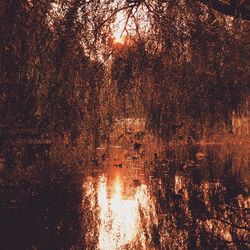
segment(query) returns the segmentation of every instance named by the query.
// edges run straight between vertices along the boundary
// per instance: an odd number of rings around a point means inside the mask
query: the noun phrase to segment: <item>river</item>
[[[210,144],[204,145],[178,145],[162,146],[161,142],[153,137],[129,131],[128,135],[123,136],[109,147],[103,146],[97,149],[97,166],[88,167],[84,173],[59,167],[54,169],[48,168],[38,171],[37,178],[26,179],[15,181],[14,177],[10,180],[8,174],[1,173],[1,191],[0,222],[1,249],[98,249],[102,250],[131,249],[248,249],[250,245],[250,222],[249,211],[250,207],[249,184],[249,148],[239,145]]]

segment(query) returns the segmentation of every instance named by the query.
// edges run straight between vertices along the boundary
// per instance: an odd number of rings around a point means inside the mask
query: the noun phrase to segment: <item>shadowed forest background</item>
[[[184,139],[191,133],[194,140],[211,140],[215,137],[223,138],[233,135],[244,137],[249,134],[249,124],[250,29],[249,22],[233,18],[220,13],[198,1],[114,1],[74,1],[2,1],[1,8],[1,123],[13,128],[37,127],[55,136],[69,133],[72,142],[82,134],[87,144],[94,146],[108,139],[109,132],[115,119],[121,117],[145,117],[148,127],[167,141]],[[125,11],[127,22],[124,26],[126,41],[122,44],[113,42],[112,25],[118,11]]]
[[[250,243],[248,214],[250,207],[249,185],[250,85],[250,1],[189,0],[2,0],[0,6],[0,207],[0,248],[5,250],[40,249],[110,249],[248,249]],[[112,203],[112,191],[122,204],[117,217],[106,221],[108,209],[102,218],[103,205]],[[102,223],[111,225],[118,218],[123,222],[121,231],[126,236],[117,235],[117,229],[107,230],[102,228]],[[141,238],[136,234],[126,238],[133,230],[126,230],[125,223],[141,233]],[[122,212],[128,201],[130,208]]]

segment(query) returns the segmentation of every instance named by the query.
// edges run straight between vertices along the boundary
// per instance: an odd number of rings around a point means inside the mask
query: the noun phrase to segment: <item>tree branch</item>
[[[216,0],[198,0],[198,1],[203,3],[221,13],[226,15],[242,19],[243,20],[250,20],[250,1],[248,0],[232,0],[228,1]]]

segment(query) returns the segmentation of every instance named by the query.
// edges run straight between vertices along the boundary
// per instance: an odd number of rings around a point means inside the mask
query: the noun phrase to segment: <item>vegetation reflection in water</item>
[[[143,184],[135,188],[134,197],[127,198],[123,194],[123,184],[120,176],[116,176],[113,181],[112,185],[108,185],[108,181],[106,175],[101,175],[98,179],[96,198],[93,194],[93,188],[94,184],[90,181],[87,185],[87,193],[89,198],[93,199],[97,198],[97,203],[92,199],[92,209],[97,209],[98,213],[98,241],[97,248],[101,250],[110,249],[121,249],[135,247],[135,245],[141,249],[147,249],[146,242],[147,226],[153,223],[151,222],[157,223],[155,208],[150,196],[147,186]],[[97,204],[97,208],[95,208],[95,204]],[[109,190],[110,188],[114,190]],[[111,193],[110,198],[109,193]]]
[[[236,154],[234,150],[228,152],[223,148],[214,145],[207,147],[200,145],[194,145],[188,149],[184,147],[175,148],[173,161],[170,157],[173,155],[166,151],[166,158],[148,160],[147,165],[143,164],[144,156],[135,161],[123,161],[124,165],[119,166],[117,158],[122,155],[123,148],[113,148],[111,153],[110,159],[102,169],[96,170],[91,170],[84,183],[83,197],[83,207],[85,222],[84,227],[87,231],[84,235],[87,249],[179,249],[226,249],[245,249],[249,243],[248,215],[250,198],[249,196],[247,167],[243,165],[248,163],[245,154]],[[239,161],[233,161],[236,155]],[[204,154],[209,156],[201,159]],[[248,152],[238,147],[242,152]],[[114,157],[116,161],[112,162]]]

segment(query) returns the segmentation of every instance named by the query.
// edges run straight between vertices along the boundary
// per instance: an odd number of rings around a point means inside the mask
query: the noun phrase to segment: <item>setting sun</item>
[[[125,14],[123,12],[120,12],[116,15],[116,19],[114,24],[113,33],[113,40],[115,44],[124,44],[126,39],[126,38],[125,34],[124,36],[126,23]]]
[[[119,35],[118,37],[114,36],[114,40],[113,40],[115,44],[124,44],[125,43],[126,37],[124,36],[120,37]]]

